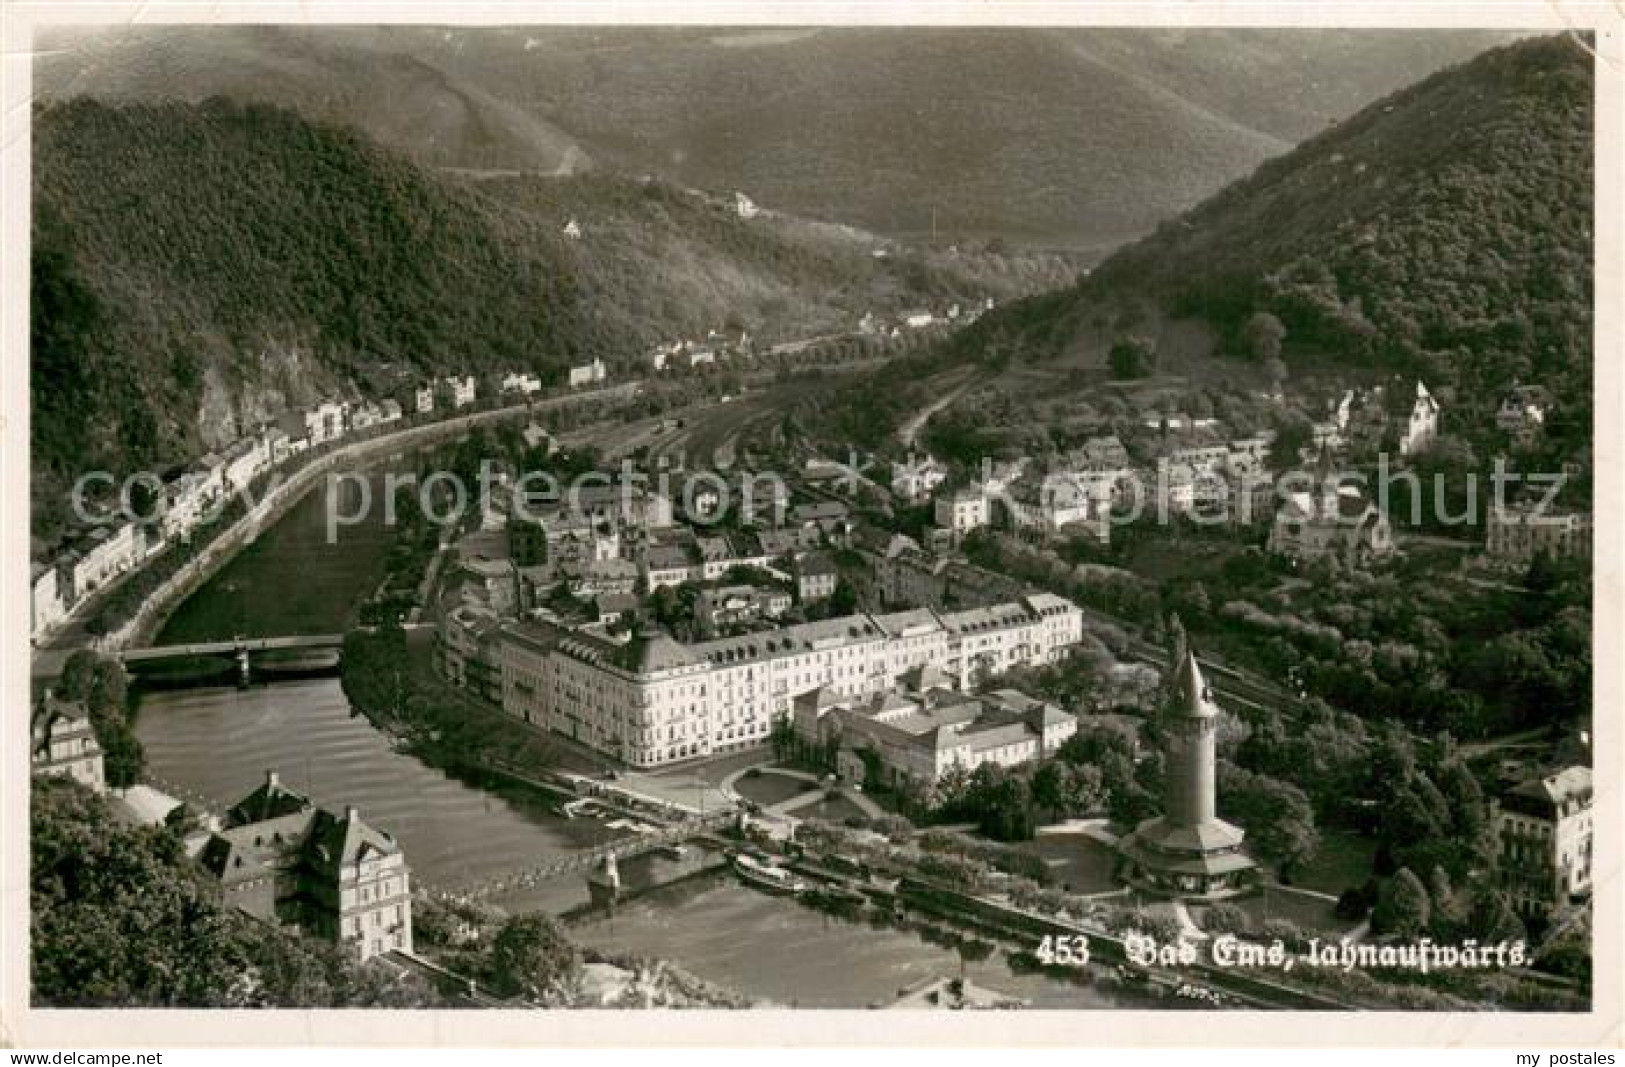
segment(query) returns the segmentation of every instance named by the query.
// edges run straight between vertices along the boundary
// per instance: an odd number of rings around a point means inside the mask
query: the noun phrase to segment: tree
[[[127,787],[139,781],[144,769],[144,750],[127,719],[128,680],[122,664],[89,650],[78,650],[66,661],[58,683],[58,693],[64,699],[83,703],[104,758],[104,773],[108,784],[117,787]]]
[[[1203,930],[1212,933],[1242,934],[1253,926],[1252,916],[1244,909],[1235,904],[1227,902],[1218,902],[1208,907],[1201,923]]]
[[[1524,584],[1527,589],[1536,594],[1548,594],[1555,590],[1560,582],[1561,572],[1548,552],[1543,548],[1535,552],[1525,573]]]
[[[97,664],[100,658],[95,652],[88,649],[80,649],[73,652],[65,662],[59,676],[57,690],[59,696],[66,701],[85,701],[89,695]]]
[[[1470,932],[1486,943],[1518,941],[1528,936],[1525,926],[1512,907],[1506,895],[1497,890],[1490,889],[1479,893],[1473,904],[1468,921]]]
[[[1334,910],[1337,917],[1348,922],[1356,922],[1365,918],[1371,909],[1371,898],[1365,890],[1359,887],[1349,887],[1339,897]]]
[[[1104,801],[1105,791],[1102,773],[1098,767],[1091,765],[1074,765],[1055,758],[1042,764],[1034,774],[1031,785],[1034,803],[1055,817],[1074,817],[1097,810]]]
[[[1249,318],[1243,328],[1243,342],[1250,357],[1261,362],[1279,359],[1282,341],[1288,335],[1285,327],[1276,316],[1266,311],[1257,311]]]
[[[1431,930],[1436,938],[1447,939],[1458,936],[1468,921],[1472,901],[1453,888],[1448,874],[1443,867],[1435,866],[1430,873],[1428,887],[1432,911]]]
[[[969,787],[962,805],[965,815],[976,820],[982,833],[998,841],[1017,841],[1030,839],[1035,831],[1034,801],[1027,778],[992,763],[983,763],[971,774]]]
[[[1156,366],[1156,354],[1154,345],[1147,337],[1131,336],[1116,341],[1110,349],[1108,359],[1111,376],[1117,380],[1132,380],[1146,377],[1154,373]]]
[[[1288,375],[1288,371],[1285,363],[1277,357],[1273,357],[1264,360],[1264,370],[1271,384],[1272,390],[1278,392],[1282,389]]]
[[[1304,791],[1286,782],[1246,771],[1225,761],[1221,766],[1220,789],[1226,808],[1247,831],[1260,856],[1276,864],[1284,881],[1288,879],[1292,870],[1312,857],[1319,845],[1313,810]]]
[[[1436,773],[1440,791],[1445,798],[1450,811],[1454,833],[1460,838],[1472,840],[1484,832],[1488,823],[1488,811],[1481,787],[1462,759],[1456,758],[1440,767]]]
[[[580,973],[582,962],[579,950],[564,937],[551,917],[538,911],[511,917],[501,928],[493,940],[488,968],[491,987],[501,996],[519,997],[530,1003],[545,1006],[557,1005],[569,991]]]
[[[842,575],[838,580],[829,601],[828,611],[830,617],[843,617],[855,613],[858,607],[858,593],[846,576]]]
[[[1267,452],[1267,466],[1275,474],[1295,469],[1300,464],[1300,452],[1313,441],[1313,428],[1309,421],[1301,416],[1294,416],[1280,421],[1276,428],[1276,434]]]
[[[1383,887],[1372,915],[1372,925],[1375,932],[1396,934],[1403,938],[1414,938],[1427,931],[1431,918],[1431,904],[1427,889],[1420,880],[1407,866],[1399,870]]]

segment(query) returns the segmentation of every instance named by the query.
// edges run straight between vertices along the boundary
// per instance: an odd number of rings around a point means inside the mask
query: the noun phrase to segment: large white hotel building
[[[1071,602],[1049,594],[1033,594],[1014,602],[947,614],[924,609],[881,615],[856,615],[684,646],[663,632],[644,632],[620,643],[591,630],[572,630],[545,622],[521,621],[504,627],[499,645],[503,708],[512,715],[565,735],[635,766],[650,767],[755,745],[767,740],[775,721],[791,719],[796,696],[824,687],[843,697],[860,698],[892,690],[910,670],[934,665],[967,689],[1014,666],[1056,663],[1082,638],[1082,614]]]

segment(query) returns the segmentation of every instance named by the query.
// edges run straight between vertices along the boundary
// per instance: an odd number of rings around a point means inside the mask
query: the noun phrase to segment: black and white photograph
[[[948,1012],[991,1011],[987,1032],[1076,1034],[1132,1016],[1139,1042],[1204,1041],[1181,1021],[1320,1019],[1304,1041],[1379,1040],[1370,1012],[1429,1045],[1447,1017],[1529,1026],[1540,1047],[1620,1047],[1619,725],[1592,661],[1621,578],[1596,525],[1616,496],[1621,387],[1601,388],[1600,344],[1618,359],[1618,189],[1598,175],[1618,151],[1619,13],[1580,3],[1443,25],[1133,23],[1087,16],[998,25],[989,13],[844,24],[679,17],[636,23],[414,6],[408,18],[298,4],[274,21],[218,3],[192,21],[31,8],[24,39],[7,32],[5,457],[10,559],[29,550],[28,620],[17,597],[5,770],[7,1035],[127,1045],[116,1019],[149,1018],[158,1044],[183,1044],[181,1019],[242,1018],[262,1045],[313,1040],[279,1016],[372,1019],[358,1044],[469,1041],[499,1019],[508,1043],[545,1044],[571,1011],[690,1009],[745,1044],[767,1041],[739,1013],[788,1015],[786,1044],[840,1040],[817,1020],[843,1010],[883,1041],[892,1010],[924,1041]]]

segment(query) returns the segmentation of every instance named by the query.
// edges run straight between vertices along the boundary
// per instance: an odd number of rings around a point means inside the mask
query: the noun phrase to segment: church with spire
[[[1220,713],[1196,659],[1180,632],[1176,646],[1172,683],[1162,715],[1166,779],[1164,814],[1141,823],[1120,845],[1123,875],[1130,884],[1161,895],[1184,899],[1216,901],[1248,890],[1259,876],[1258,864],[1244,851],[1244,831],[1218,817],[1216,801],[1216,739]]]

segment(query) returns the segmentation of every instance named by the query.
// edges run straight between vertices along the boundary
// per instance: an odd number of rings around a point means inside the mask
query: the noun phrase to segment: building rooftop
[[[64,701],[47,695],[34,710],[31,722],[31,730],[34,749],[48,748],[52,740],[79,735],[94,737],[94,731],[85,706],[79,702]]]
[[[839,567],[828,553],[814,552],[807,555],[798,562],[797,571],[804,576],[833,576],[839,574]]]
[[[1593,794],[1593,773],[1591,768],[1586,766],[1571,766],[1560,771],[1524,782],[1510,791],[1514,795],[1539,800],[1557,807],[1572,801],[1589,804]]]
[[[225,824],[228,828],[263,822],[302,812],[312,807],[310,799],[283,786],[276,770],[267,771],[266,778],[259,786],[230,809],[226,815]]]

